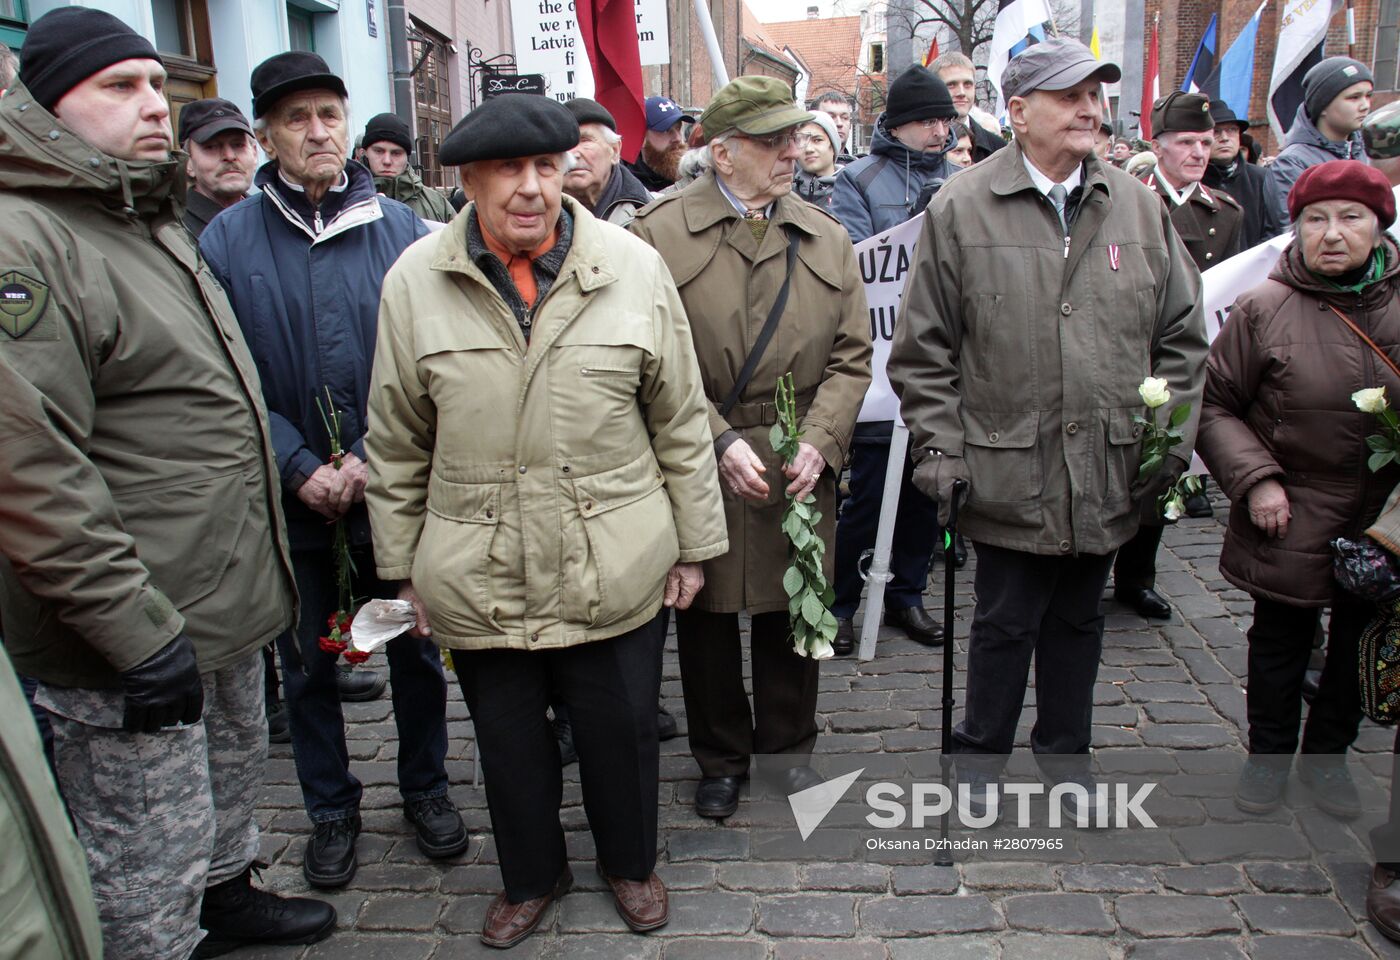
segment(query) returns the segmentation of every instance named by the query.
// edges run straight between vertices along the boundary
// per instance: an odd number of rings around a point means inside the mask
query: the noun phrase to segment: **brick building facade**
[[[1201,37],[1214,13],[1219,16],[1217,58],[1222,56],[1258,8],[1260,0],[1145,0],[1145,37],[1150,38],[1153,19],[1159,15],[1160,86],[1163,92],[1180,87]],[[1377,52],[1389,67],[1376,74],[1377,103],[1395,98],[1396,76],[1396,21],[1400,8],[1396,0],[1352,0],[1356,42],[1348,52],[1345,7],[1333,17],[1324,49],[1327,56],[1346,54],[1376,66]],[[1264,9],[1256,42],[1253,94],[1249,109],[1250,133],[1262,144],[1266,154],[1276,152],[1279,147],[1267,122],[1267,96],[1283,2],[1272,0]],[[1137,110],[1137,104],[1126,104],[1128,110]],[[1382,49],[1376,50],[1379,37]]]

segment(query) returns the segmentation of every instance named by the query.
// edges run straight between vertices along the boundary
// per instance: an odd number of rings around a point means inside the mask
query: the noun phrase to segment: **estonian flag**
[[[1251,104],[1256,42],[1263,11],[1269,0],[1264,0],[1221,59],[1206,86],[1211,92],[1211,99],[1222,101],[1241,119],[1248,119]]]
[[[1045,40],[1053,32],[1053,22],[1046,0],[999,0],[989,56],[987,75],[996,91],[1001,107],[1005,108],[1005,98],[1001,96],[1001,83],[1002,75],[1009,60],[1032,44]]]
[[[1199,92],[1203,93],[1215,100],[1215,92],[1209,88],[1209,82],[1214,69],[1217,47],[1217,15],[1213,14],[1200,40],[1191,64],[1183,81],[1181,89],[1186,92]]]
[[[1302,78],[1306,71],[1322,59],[1324,42],[1330,20],[1343,0],[1325,3],[1314,0],[1285,0],[1275,47],[1275,59],[1271,73],[1267,106],[1270,124],[1278,141],[1282,143],[1303,101]]]

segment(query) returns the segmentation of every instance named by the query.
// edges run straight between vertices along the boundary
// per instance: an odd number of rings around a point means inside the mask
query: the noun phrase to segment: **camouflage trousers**
[[[205,699],[203,720],[195,725],[167,728],[153,735],[122,731],[123,698],[120,691],[40,687],[35,700],[53,714],[57,779],[86,855],[101,924],[105,960],[185,960],[203,936],[198,920],[204,889],[243,872],[256,856],[259,841],[254,807],[265,772],[267,744],[262,655],[258,651],[234,664],[203,676]]]

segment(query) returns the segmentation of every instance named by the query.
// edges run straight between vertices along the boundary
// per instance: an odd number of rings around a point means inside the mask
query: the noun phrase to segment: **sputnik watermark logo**
[[[804,843],[819,826],[859,776],[864,772],[862,768],[789,795],[788,800],[802,839]]]
[[[965,828],[980,829],[995,825],[1001,818],[1003,804],[1014,808],[1014,827],[1029,828],[1033,822],[1032,797],[1046,800],[1049,827],[1055,829],[1065,825],[1128,828],[1134,825],[1153,830],[1158,826],[1142,805],[1157,786],[1153,782],[1133,787],[1125,783],[1095,783],[1092,790],[1080,783],[985,783],[982,802],[974,802],[969,784],[958,784],[955,790],[941,783],[915,783],[907,794],[904,786],[884,781],[869,785],[864,798],[871,811],[863,819],[877,829],[921,828],[950,814]],[[866,768],[861,768],[787,796],[801,838],[805,843],[842,799]]]

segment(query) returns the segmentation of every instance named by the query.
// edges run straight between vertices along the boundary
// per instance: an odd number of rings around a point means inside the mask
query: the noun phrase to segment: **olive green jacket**
[[[85,856],[69,822],[45,758],[39,736],[22,691],[4,651],[0,650],[0,848],[6,852],[0,859],[0,917],[4,921],[0,944],[0,960],[101,960],[102,939]]]
[[[0,314],[0,355],[42,398],[31,408],[19,408],[8,389],[0,425],[0,550],[14,566],[0,572],[0,603],[5,643],[19,671],[57,686],[115,687],[118,673],[144,661],[182,631],[191,636],[203,671],[213,671],[259,648],[293,622],[295,591],[278,497],[279,483],[257,372],[224,294],[181,221],[182,153],[163,163],[125,163],[95,151],[16,85],[0,99],[0,287],[10,307]]]
[[[375,187],[380,194],[406,204],[420,219],[446,224],[454,218],[455,212],[444,194],[440,191],[424,185],[419,174],[410,167],[396,177],[374,177]]]
[[[698,562],[724,553],[727,543],[706,406],[685,313],[660,256],[621,229],[599,221],[567,195],[562,201],[574,219],[573,239],[558,277],[535,307],[529,344],[509,307],[466,252],[470,205],[444,230],[419,240],[402,255],[384,281],[369,405],[367,500],[380,578],[413,581],[439,645],[460,648],[549,649],[611,637],[642,625],[659,612],[666,573],[676,561]]]
[[[1133,417],[1148,414],[1137,389],[1146,376],[1165,378],[1173,396],[1169,408],[1190,403],[1192,413],[1172,454],[1189,461],[1200,411],[1206,352],[1199,274],[1159,198],[1130,177],[1090,156],[1083,165],[1083,199],[1066,238],[1052,205],[1038,190],[1026,169],[1019,144],[951,177],[928,208],[911,276],[903,298],[887,370],[918,458],[931,449],[964,458],[972,487],[960,527],[970,540],[1041,555],[1108,554],[1134,535],[1140,518],[1129,492],[1139,469],[1142,435]]]

